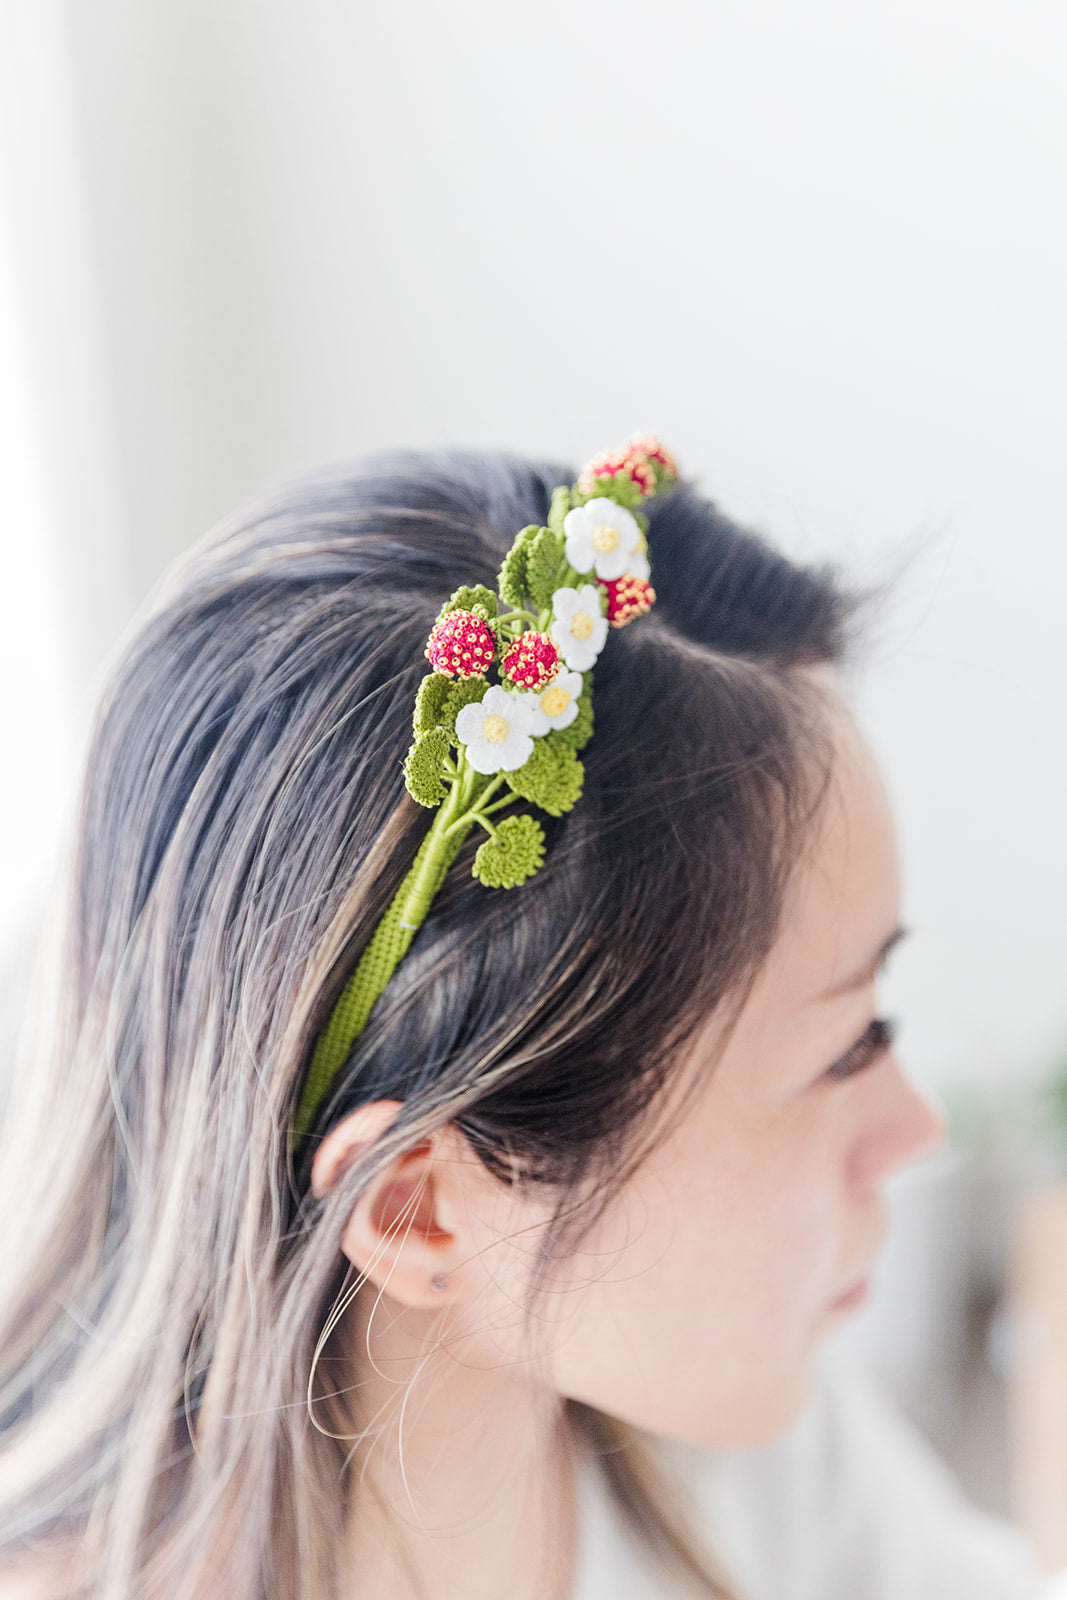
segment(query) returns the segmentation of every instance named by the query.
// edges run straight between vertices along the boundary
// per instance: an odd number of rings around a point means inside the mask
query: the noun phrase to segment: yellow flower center
[[[619,541],[619,535],[616,529],[605,523],[594,527],[591,537],[595,548],[602,553],[610,553],[617,548]]]
[[[646,553],[648,548],[648,544],[646,536],[639,529],[638,536],[638,541],[636,546],[636,550],[642,553]]]
[[[497,715],[488,715],[483,724],[483,738],[490,743],[501,743],[508,737],[509,725],[505,718]]]
[[[573,616],[570,630],[574,638],[580,641],[588,640],[593,631],[593,620],[585,610],[579,610]]]
[[[568,691],[557,685],[550,688],[542,695],[540,703],[542,711],[549,717],[557,717],[566,709],[572,698]]]

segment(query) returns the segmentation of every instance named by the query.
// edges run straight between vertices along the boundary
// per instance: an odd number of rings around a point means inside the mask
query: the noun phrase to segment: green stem
[[[471,805],[480,775],[463,760],[459,766],[459,778],[452,791],[458,802],[456,807],[452,809],[450,820],[444,827],[444,836],[448,837],[464,827],[469,831],[473,809]]]
[[[422,842],[410,869],[403,879],[355,969],[346,984],[318,1040],[303,1089],[293,1129],[294,1147],[299,1145],[368,1020],[371,1010],[409,947],[475,819],[467,813],[476,775],[470,768],[458,776]]]
[[[516,797],[513,792],[509,792],[491,805],[481,807],[478,813],[479,817],[487,816],[496,812],[514,803]]]
[[[500,624],[510,622],[515,619],[524,618],[533,621],[537,621],[537,613],[527,609],[517,608],[500,614],[492,620],[494,624]]]
[[[472,808],[472,814],[485,811],[485,804],[498,789],[505,780],[503,774],[497,774],[482,792]]]
[[[395,899],[399,902],[398,927],[413,935],[425,918],[431,901],[458,847],[453,850],[451,836],[457,823],[456,815],[464,801],[462,781],[453,787],[437,814],[401,890],[408,889],[402,900],[400,891]],[[466,819],[461,815],[457,821],[462,822]]]

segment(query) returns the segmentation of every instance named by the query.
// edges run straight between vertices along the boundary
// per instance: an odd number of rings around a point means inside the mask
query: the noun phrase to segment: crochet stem
[[[472,805],[471,810],[474,814],[486,812],[487,807],[486,802],[492,797],[505,781],[504,774],[498,774],[486,785]]]
[[[409,871],[404,878],[343,991],[315,1048],[293,1127],[294,1146],[302,1140],[337,1073],[343,1067],[376,1002],[411,943],[475,819],[468,810],[475,774],[469,773],[453,785],[424,839]]]
[[[496,800],[491,804],[479,806],[477,812],[479,818],[490,815],[514,803],[516,798],[514,791],[509,793]]]
[[[538,613],[528,609],[516,608],[501,613],[492,620],[495,625],[503,624],[512,622],[516,619],[521,618],[536,622]]]

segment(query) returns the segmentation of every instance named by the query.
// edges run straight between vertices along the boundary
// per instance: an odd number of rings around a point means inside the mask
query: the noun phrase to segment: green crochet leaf
[[[451,680],[449,690],[439,714],[439,723],[452,743],[458,747],[459,743],[455,731],[456,717],[463,706],[481,701],[489,685],[484,677]]]
[[[488,887],[513,888],[537,872],[544,860],[544,833],[539,823],[528,813],[505,818],[496,826],[495,835],[481,844],[475,855],[472,874]]]
[[[589,493],[579,492],[575,499],[575,504],[584,504],[592,498],[606,498],[633,511],[642,501],[641,488],[625,473],[618,473],[613,476],[608,475],[597,477],[595,486]]]
[[[509,606],[518,608],[525,605],[526,595],[526,565],[529,546],[542,529],[537,525],[527,525],[517,535],[502,565],[498,579],[498,588],[501,599]]]
[[[642,511],[634,510],[633,514],[643,534],[647,536],[649,528],[649,517]]]
[[[447,791],[441,777],[441,764],[449,753],[449,738],[444,728],[435,727],[419,735],[411,747],[404,763],[405,783],[409,793],[420,805],[430,808],[438,806],[444,799]]]
[[[548,527],[554,532],[562,536],[564,519],[571,507],[571,497],[569,487],[562,485],[553,490],[548,518]]]
[[[573,807],[580,795],[584,776],[584,768],[570,745],[556,742],[558,736],[554,733],[534,739],[534,751],[524,766],[506,775],[507,782],[516,794],[531,801],[551,815],[559,816]]]
[[[576,752],[582,749],[592,736],[594,721],[591,694],[588,689],[579,697],[579,708],[577,716],[568,727],[555,729],[547,736],[551,742],[556,742]]]
[[[483,584],[474,586],[462,586],[453,593],[438,615],[438,620],[457,610],[469,611],[489,622],[498,615],[497,595]]]
[[[441,715],[445,700],[454,681],[444,674],[433,672],[422,678],[417,693],[413,721],[414,732],[416,736],[426,732],[441,722]]]
[[[562,574],[567,567],[564,551],[565,540],[563,534],[544,528],[539,531],[528,547],[526,562],[526,584],[528,596],[534,609],[540,611],[550,606],[553,592],[561,585]]]

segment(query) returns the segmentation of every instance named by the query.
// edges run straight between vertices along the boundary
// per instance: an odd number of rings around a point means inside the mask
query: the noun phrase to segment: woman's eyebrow
[[[908,935],[909,929],[898,926],[881,944],[870,960],[859,970],[818,997],[819,1002],[836,999],[865,987],[871,983],[884,966],[891,952]]]

